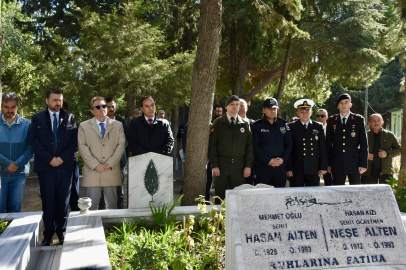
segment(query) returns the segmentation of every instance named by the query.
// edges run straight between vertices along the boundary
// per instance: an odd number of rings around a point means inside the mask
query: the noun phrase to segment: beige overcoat
[[[92,119],[82,122],[79,127],[78,136],[78,149],[80,154],[84,161],[84,166],[82,171],[83,177],[83,186],[86,187],[113,186],[121,186],[122,184],[120,166],[120,160],[125,148],[125,138],[123,126],[121,122],[108,118],[104,138],[103,140],[97,124],[96,119],[92,117]],[[98,165],[104,163],[110,164],[111,168],[101,172],[94,170]]]

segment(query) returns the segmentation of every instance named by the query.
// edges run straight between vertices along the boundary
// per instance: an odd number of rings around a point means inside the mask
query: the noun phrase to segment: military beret
[[[228,97],[225,103],[225,107],[227,107],[231,102],[235,101],[239,101],[240,99],[239,100],[238,96],[234,95],[232,95]]]
[[[338,106],[338,104],[339,104],[341,100],[348,99],[352,100],[351,99],[351,98],[349,94],[345,93],[343,94],[341,94],[337,99],[336,106]]]

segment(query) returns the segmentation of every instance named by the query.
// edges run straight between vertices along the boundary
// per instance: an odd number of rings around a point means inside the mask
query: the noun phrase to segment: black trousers
[[[334,173],[332,174],[333,180],[333,185],[345,185],[346,176],[348,176],[350,184],[351,185],[360,185],[361,183],[361,176],[359,173],[351,174],[344,174]]]
[[[80,208],[78,207],[79,191],[79,170],[78,163],[76,162],[74,162],[75,166],[72,177],[72,184],[70,198],[69,203],[71,212],[72,211],[80,211]]]
[[[225,194],[227,189],[233,189],[238,186],[245,184],[245,179],[243,175],[244,167],[244,163],[240,163],[228,164],[230,163],[222,164],[220,162],[219,166],[220,172],[220,176],[214,176],[215,190],[215,196],[220,197],[223,201],[225,198]],[[216,199],[216,204],[220,204],[220,200]]]
[[[276,188],[281,188],[286,186],[286,167],[283,165],[277,167],[273,167],[268,165],[264,166],[256,166],[256,168],[255,173],[256,177],[254,180],[255,185],[261,183],[274,186]]]
[[[44,229],[43,233],[45,239],[51,239],[55,232],[60,239],[65,235],[69,212],[69,204],[72,181],[72,170],[59,169],[51,172],[38,172],[42,202]]]
[[[320,176],[317,174],[313,174],[309,175],[296,172],[293,172],[293,176],[290,181],[290,187],[295,187],[314,186],[319,186],[320,184]]]
[[[327,172],[327,173],[323,175],[324,183],[325,186],[332,186],[333,184],[332,174]]]
[[[386,184],[388,183],[384,180],[388,180],[392,178],[392,175],[390,174],[381,174],[381,170],[379,169],[372,169],[369,177],[363,175],[361,178],[362,185],[363,184]]]
[[[207,172],[206,170],[207,176],[206,186],[205,199],[206,201],[210,201],[210,189],[212,185],[213,178],[211,162],[208,162],[207,165]]]

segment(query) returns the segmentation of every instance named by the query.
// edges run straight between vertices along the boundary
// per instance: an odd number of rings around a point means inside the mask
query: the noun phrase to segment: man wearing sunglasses
[[[325,136],[326,136],[327,124],[328,113],[327,110],[323,109],[319,109],[316,114],[316,118],[318,122],[319,122],[323,125],[324,135]],[[332,181],[332,177],[331,173],[327,172],[327,173],[323,175],[324,182],[324,186],[332,186],[333,182]]]
[[[77,126],[74,116],[68,112],[62,111],[63,96],[62,91],[57,88],[49,88],[46,93],[47,110],[36,113],[32,118],[31,130],[31,144],[35,154],[34,165],[34,172],[38,173],[42,203],[44,227],[44,239],[41,244],[43,246],[49,246],[53,242],[52,238],[55,232],[59,239],[59,244],[63,244],[69,212],[69,204],[74,166],[75,154],[77,147]]]
[[[95,117],[80,124],[78,135],[78,148],[84,162],[83,173],[83,186],[87,188],[87,196],[92,199],[92,205],[89,210],[97,210],[100,200],[102,191],[103,191],[107,209],[117,209],[117,186],[121,186],[122,182],[120,166],[120,160],[123,154],[126,140],[122,123],[107,117],[107,107],[104,98],[100,97],[94,97],[90,103],[91,112]]]

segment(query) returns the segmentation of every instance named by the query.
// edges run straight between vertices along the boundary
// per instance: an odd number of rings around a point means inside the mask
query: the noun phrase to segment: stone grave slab
[[[230,190],[226,192],[226,270],[297,269],[360,269],[367,270],[406,269],[406,238],[405,231],[397,205],[391,189],[388,185],[362,185],[358,186],[310,187],[305,188]]]
[[[150,210],[149,202],[151,202],[157,207],[166,203],[167,205],[170,199],[171,205],[173,198],[173,161],[172,157],[167,156],[150,152],[145,154],[128,158],[128,200],[129,210]]]

